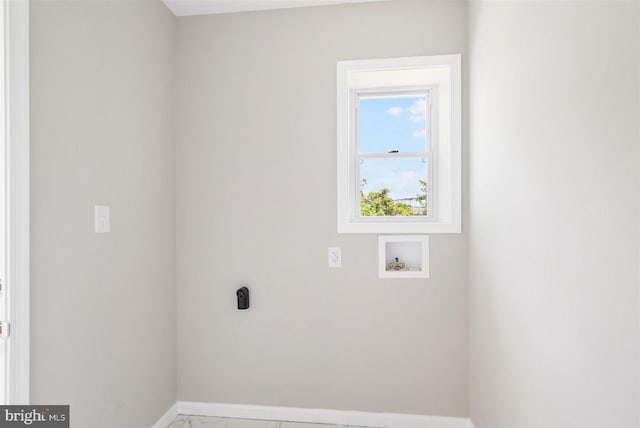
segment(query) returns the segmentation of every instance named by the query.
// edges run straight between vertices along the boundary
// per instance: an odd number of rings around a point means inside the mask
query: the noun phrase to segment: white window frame
[[[461,59],[459,54],[433,56],[341,61],[337,63],[337,189],[338,233],[461,233]],[[426,150],[429,216],[365,217],[360,216],[360,178],[359,167],[361,158],[396,158],[417,157],[417,153],[400,153],[380,154],[373,156],[364,155],[359,152],[358,117],[359,98],[364,94],[402,94],[416,91],[429,92],[432,104],[429,139]],[[395,82],[390,86],[352,86],[349,73],[408,70],[428,70],[434,68],[446,68],[448,75],[448,91],[444,91],[433,82]],[[436,180],[440,167],[447,180]],[[444,148],[443,155],[447,154],[444,163],[438,156],[438,151]],[[438,100],[445,102],[448,107],[446,111],[439,107]],[[440,125],[440,116],[446,125],[444,131]],[[439,201],[448,201],[439,205]]]

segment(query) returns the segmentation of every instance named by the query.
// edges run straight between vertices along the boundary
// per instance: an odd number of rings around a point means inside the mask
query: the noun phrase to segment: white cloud
[[[390,168],[390,165],[382,164],[377,162],[369,165],[365,162],[364,168],[361,172],[363,177],[367,177],[367,186],[363,189],[365,193],[373,191],[378,191],[383,188],[390,188],[390,195],[393,199],[412,198],[420,193],[419,180],[424,178],[426,171],[425,167],[421,165],[413,166],[409,164],[400,165]]]
[[[385,111],[387,113],[393,116],[398,116],[402,113],[403,109],[400,107],[392,107]]]
[[[414,131],[413,136],[417,138],[422,138],[426,137],[426,128],[419,128]]]
[[[426,99],[424,98],[420,98],[413,103],[408,109],[411,115],[409,119],[413,122],[421,122],[425,120],[427,108]]]

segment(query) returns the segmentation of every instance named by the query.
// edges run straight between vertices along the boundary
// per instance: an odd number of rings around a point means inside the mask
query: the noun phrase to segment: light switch
[[[110,207],[102,205],[95,205],[95,233],[110,233]]]

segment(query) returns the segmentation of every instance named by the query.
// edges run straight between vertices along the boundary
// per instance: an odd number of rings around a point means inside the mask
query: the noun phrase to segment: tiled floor
[[[213,417],[178,415],[174,421],[166,428],[357,428],[355,427],[349,427],[342,425],[336,425],[314,424],[291,422],[239,419]]]

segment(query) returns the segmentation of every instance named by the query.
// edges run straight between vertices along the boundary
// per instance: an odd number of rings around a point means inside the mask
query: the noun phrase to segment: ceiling
[[[273,9],[327,5],[350,3],[360,3],[376,1],[391,1],[389,0],[163,0],[172,13],[177,16],[204,15]]]

